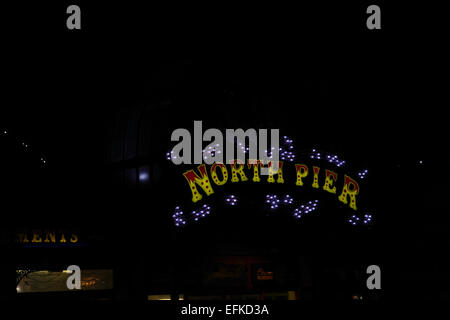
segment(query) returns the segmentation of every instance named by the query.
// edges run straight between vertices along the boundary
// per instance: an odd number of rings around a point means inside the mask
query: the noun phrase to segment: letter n
[[[194,203],[202,199],[202,195],[198,192],[196,184],[201,187],[208,196],[214,193],[206,170],[206,166],[204,164],[197,166],[200,173],[201,177],[200,177],[192,170],[187,171],[183,174],[186,179],[187,180],[193,196],[192,200]]]

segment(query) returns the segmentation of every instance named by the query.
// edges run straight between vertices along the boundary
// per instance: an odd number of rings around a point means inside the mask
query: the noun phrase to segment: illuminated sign
[[[221,163],[215,163],[210,166],[203,164],[199,165],[196,170],[192,169],[187,171],[183,174],[189,186],[192,197],[192,202],[195,203],[203,199],[204,195],[209,196],[214,193],[214,189],[224,185],[229,182],[234,183],[251,181],[253,183],[259,183],[264,182],[274,184],[285,184],[285,175],[293,175],[295,183],[294,186],[300,188],[310,187],[314,189],[319,189],[337,196],[337,200],[347,205],[353,210],[357,210],[357,197],[360,192],[360,187],[356,180],[346,174],[340,176],[335,172],[328,169],[317,166],[304,164],[296,164],[279,161],[277,170],[271,170],[272,166],[272,161],[268,162],[269,175],[265,176],[260,176],[260,170],[264,166],[260,160],[248,160],[246,164],[235,161],[233,164],[226,165]]]
[[[39,245],[46,244],[50,245],[55,244],[75,244],[79,243],[79,236],[75,233],[63,230],[50,230],[46,229],[44,230],[38,229],[34,229],[30,231],[24,231],[16,233],[16,242],[20,244],[27,245]]]

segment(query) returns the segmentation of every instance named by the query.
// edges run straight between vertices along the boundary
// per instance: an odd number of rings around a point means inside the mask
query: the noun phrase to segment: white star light
[[[312,200],[314,201],[309,201],[306,205],[302,205],[298,208],[295,209],[293,213],[294,217],[298,219],[307,214],[317,209],[318,204],[319,200]]]

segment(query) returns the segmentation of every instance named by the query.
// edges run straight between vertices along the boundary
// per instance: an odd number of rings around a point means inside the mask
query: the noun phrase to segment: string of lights
[[[368,214],[365,214],[364,217],[363,223],[366,224],[370,224],[372,221],[372,215]]]
[[[284,204],[288,205],[293,204],[294,200],[292,196],[291,198],[291,196],[287,194],[287,196],[286,194],[283,200],[283,204]]]
[[[295,161],[295,154],[294,149],[293,140],[291,139],[287,136],[283,136],[283,138],[279,147],[279,159],[283,161],[286,161],[291,162]],[[265,152],[268,158],[272,159],[274,147],[271,147],[270,151],[266,149]]]
[[[172,216],[175,226],[179,227],[187,224],[189,219],[184,213],[181,207],[180,206],[176,206],[172,215]],[[211,207],[209,205],[205,204],[199,209],[191,211],[191,216],[194,221],[198,221],[198,220],[207,216],[210,215],[211,211]]]
[[[233,206],[237,205],[238,200],[236,196],[234,195],[229,195],[225,197],[225,203],[228,205]]]
[[[363,170],[357,173],[359,178],[361,179],[365,179],[368,173],[368,170],[366,169]]]
[[[249,151],[249,147],[244,145],[242,142],[238,142],[238,146],[246,155]]]
[[[293,213],[293,216],[298,219],[307,214],[317,209],[317,208],[319,201],[320,200],[312,200],[314,201],[309,201],[307,204],[303,205],[302,205],[298,208],[295,209]]]
[[[166,159],[170,161],[173,159],[176,159],[176,156],[174,154],[173,150],[166,153]]]
[[[292,162],[295,161],[295,154],[294,149],[293,140],[287,136],[283,136],[281,143],[279,147],[279,154],[280,160]],[[208,146],[208,148],[202,150],[203,158],[205,160],[216,155],[222,153],[221,150],[218,150],[220,145],[216,144],[215,146]],[[237,147],[242,150],[245,154],[249,154],[249,146],[245,145],[245,143],[239,141],[235,141],[237,142]],[[166,159],[169,160],[176,159],[173,150],[166,153]],[[269,150],[266,149],[265,152],[268,158],[271,159],[273,151],[276,148],[273,147]]]
[[[360,218],[358,216],[354,215],[353,215],[349,218],[348,222],[353,225],[356,226],[358,223],[359,225]]]
[[[341,167],[345,165],[346,161],[342,160],[338,156],[334,154],[324,153],[316,149],[312,149],[310,156],[311,159],[321,160],[323,159],[330,163],[338,167]]]
[[[17,141],[22,148],[23,151],[26,152],[30,152],[32,149],[30,144],[22,139],[18,138],[13,136],[10,131],[6,128],[5,128],[1,130],[0,129],[1,136],[4,137],[9,137]],[[47,165],[47,157],[41,153],[41,154],[39,157],[39,161],[42,167]]]
[[[281,160],[291,162],[295,161],[295,154],[293,150],[294,150],[293,140],[286,136],[283,136],[282,145],[279,149],[279,155]]]
[[[295,199],[288,194],[284,196],[282,202],[277,195],[271,194],[267,194],[265,203],[273,210],[278,209],[280,204],[287,205],[292,205]],[[313,200],[301,205],[293,210],[293,217],[299,219],[317,209],[319,204],[319,200]],[[354,214],[348,219],[348,223],[354,226],[358,226],[362,225],[367,226],[372,224],[373,220],[373,215],[366,213],[361,216]],[[187,221],[183,211],[180,206],[176,206],[172,216],[174,223],[177,227],[186,225]],[[200,209],[194,210],[191,212],[194,222],[211,214],[211,207],[205,203]],[[234,195],[227,195],[225,198],[225,205],[234,206],[238,203],[238,198]]]
[[[215,157],[216,153],[219,154],[221,154],[221,150],[215,150],[221,145],[217,144],[214,146],[210,146],[206,149],[202,150],[203,155],[203,159],[206,160],[209,158],[207,157]]]
[[[192,213],[193,216],[195,221],[198,221],[199,219],[204,217],[210,214],[211,213],[211,209],[207,204],[203,205],[201,209],[198,210],[194,210]]]
[[[175,206],[174,214],[172,215],[174,222],[176,226],[185,225],[186,223],[186,221],[183,216],[184,215],[183,212],[179,206],[177,206],[176,208]]]
[[[268,194],[267,196],[266,194],[265,202],[267,206],[268,206],[273,210],[278,209],[280,203],[284,205],[292,205],[294,202],[294,198],[288,194],[286,194],[283,198],[283,200],[280,200],[280,199],[277,195],[273,194]]]
[[[279,207],[279,203],[280,201],[277,195],[266,195],[266,204],[268,204],[272,210],[277,209]]]
[[[360,217],[354,213],[348,220],[349,223],[354,226],[363,225],[368,225],[372,224],[372,215],[367,213]]]
[[[267,194],[265,198],[265,205],[271,210],[275,210],[279,209],[280,205],[289,206],[294,204],[295,200],[291,195],[287,194],[281,196],[274,194]],[[339,168],[346,165],[346,161],[339,158],[338,155],[321,151],[317,149],[313,149],[309,154],[310,158],[327,162]],[[286,136],[282,136],[281,143],[279,150],[280,160],[292,162],[295,161],[295,157],[293,140]],[[293,216],[298,219],[309,213],[314,211],[318,208],[319,200],[312,200],[294,209]],[[372,215],[367,213],[362,216],[354,214],[347,221],[353,225],[368,225],[372,223]],[[206,204],[199,209],[191,211],[191,216],[195,222],[202,218],[208,216],[211,212],[211,207]],[[208,147],[202,151],[203,159],[206,160],[211,157],[215,157],[217,153],[221,153],[220,145],[208,146]],[[175,213],[173,215],[175,226],[187,225],[187,221],[180,207],[176,207]],[[233,194],[225,195],[224,201],[225,205],[230,206],[236,206],[239,201],[237,196]],[[235,141],[237,145],[244,153],[248,154],[250,148],[242,142]],[[366,179],[369,170],[365,169],[356,173],[360,179]],[[177,159],[172,151],[166,153],[167,160]],[[274,147],[265,151],[269,159],[272,158]],[[308,155],[308,151],[306,151],[305,156]]]

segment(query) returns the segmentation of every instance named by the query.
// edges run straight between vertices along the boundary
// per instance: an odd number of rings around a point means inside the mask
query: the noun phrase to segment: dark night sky
[[[393,8],[383,16],[386,28],[375,35],[363,29],[363,15],[356,14],[361,7],[334,7],[306,6],[293,12],[287,8],[273,10],[269,7],[252,10],[228,8],[193,15],[164,8],[146,7],[139,10],[112,5],[86,8],[85,27],[78,35],[64,30],[64,16],[57,15],[58,7],[43,7],[11,8],[9,19],[2,21],[6,26],[14,26],[16,33],[6,33],[4,81],[6,102],[2,109],[9,117],[2,116],[6,126],[12,121],[20,133],[32,137],[50,150],[70,150],[80,144],[87,148],[85,141],[94,134],[101,134],[105,116],[111,109],[151,99],[158,95],[177,94],[184,103],[177,112],[169,112],[171,117],[179,113],[181,119],[216,118],[216,114],[203,111],[213,108],[225,88],[250,102],[257,96],[261,101],[273,100],[283,109],[282,115],[274,117],[279,123],[302,128],[307,132],[315,131],[315,137],[342,140],[341,136],[329,132],[343,132],[350,124],[358,133],[358,141],[399,154],[428,152],[441,143],[445,132],[445,118],[440,100],[444,84],[440,78],[448,66],[444,64],[445,49],[438,29],[432,24],[406,28],[408,9],[399,17],[399,9]],[[47,8],[45,18],[39,14]],[[251,112],[244,117],[254,117]]]
[[[414,161],[426,158],[448,158],[443,98],[445,83],[441,77],[448,68],[439,18],[417,25],[409,22],[408,16],[416,14],[417,7],[390,7],[383,16],[385,28],[376,34],[364,30],[363,6],[305,6],[297,9],[264,7],[249,10],[235,7],[211,8],[204,13],[193,8],[189,11],[151,7],[134,8],[117,5],[94,6],[82,3],[87,9],[83,16],[84,29],[78,33],[65,31],[65,16],[58,14],[66,6],[35,5],[27,6],[11,5],[1,26],[11,27],[16,31],[5,33],[3,80],[4,92],[0,123],[44,151],[55,165],[76,170],[104,160],[102,146],[113,110],[159,99],[168,96],[175,100],[175,110],[167,110],[166,117],[174,123],[190,127],[195,119],[209,120],[211,127],[219,119],[226,124],[235,124],[238,111],[242,126],[255,119],[255,107],[263,123],[269,121],[276,127],[295,129],[297,138],[351,151],[388,162]],[[227,109],[219,114],[211,110],[225,101],[224,92],[233,93],[232,103],[242,106],[239,110]],[[168,131],[161,133],[161,140],[168,139]]]
[[[34,169],[22,171],[31,161],[16,162],[19,152],[10,144],[7,150],[13,150],[7,164],[22,173],[23,180],[12,188],[11,204],[30,209],[50,205],[52,197],[58,200],[50,206],[49,215],[58,216],[58,205],[73,201],[75,194],[95,199],[104,183],[98,172],[105,169],[105,151],[111,120],[117,110],[145,103],[158,103],[168,98],[172,100],[171,109],[160,111],[161,122],[168,123],[170,127],[163,128],[158,139],[166,143],[172,129],[180,126],[192,128],[193,120],[203,120],[205,127],[223,126],[268,125],[285,130],[307,146],[319,144],[335,150],[342,150],[353,159],[364,159],[377,165],[377,187],[388,189],[392,222],[408,239],[421,227],[420,212],[438,188],[447,189],[445,170],[450,158],[448,147],[448,118],[445,113],[448,84],[448,50],[444,43],[443,20],[416,6],[386,7],[383,12],[383,29],[377,33],[365,30],[364,5],[303,6],[295,8],[260,7],[248,9],[224,4],[219,8],[182,8],[178,9],[105,4],[96,6],[81,1],[83,25],[81,32],[70,32],[65,29],[65,3],[54,6],[43,4],[5,6],[6,17],[1,19],[3,61],[2,65],[2,105],[0,109],[0,125],[47,156],[49,165],[43,176]],[[443,215],[445,194],[433,203],[429,219],[449,220]],[[74,202],[67,211],[71,213],[84,209],[84,204]],[[404,230],[404,221],[414,216],[412,229]],[[23,195],[34,200],[31,204],[19,201]],[[420,198],[422,190],[426,194],[422,203],[412,201]],[[423,170],[416,167],[420,159],[426,164]],[[395,185],[386,186],[389,178]],[[99,200],[93,207],[102,208]],[[426,18],[417,19],[418,12]]]

